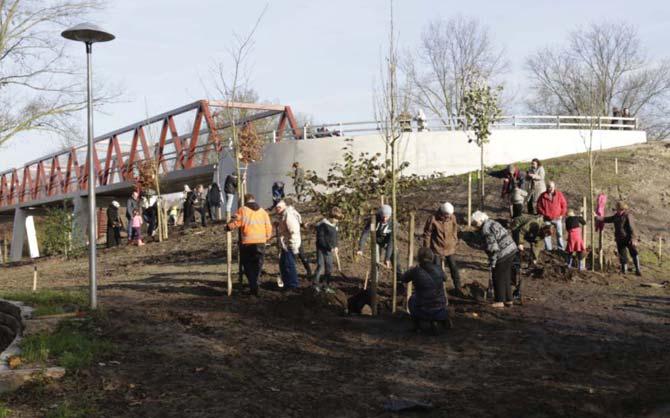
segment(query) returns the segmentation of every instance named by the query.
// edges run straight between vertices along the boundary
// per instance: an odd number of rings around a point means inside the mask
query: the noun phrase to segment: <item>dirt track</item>
[[[391,416],[382,406],[393,397],[430,401],[435,408],[426,413],[405,413],[401,416],[526,417],[617,417],[670,416],[670,290],[641,287],[639,282],[660,282],[670,278],[663,267],[646,268],[644,279],[612,273],[563,274],[557,264],[548,264],[544,277],[525,279],[525,306],[499,311],[460,299],[451,299],[455,328],[440,337],[412,334],[406,317],[385,312],[380,318],[344,316],[339,308],[312,303],[308,293],[286,294],[265,288],[260,299],[245,296],[237,289],[233,298],[225,297],[222,228],[178,233],[167,243],[101,251],[100,302],[108,314],[101,331],[119,348],[111,359],[100,359],[106,366],[96,366],[60,381],[9,396],[7,405],[19,416],[42,416],[51,405],[65,401],[92,406],[99,416],[177,417],[232,416],[358,417]],[[40,263],[41,287],[60,288],[85,285],[86,259],[63,262],[48,259]],[[484,253],[463,243],[459,247],[464,282],[486,281]],[[0,268],[0,284],[4,289],[29,288],[32,266]],[[351,280],[337,285],[351,294],[363,278],[364,264],[344,259]],[[268,259],[265,280],[272,283],[277,273],[272,254]]]

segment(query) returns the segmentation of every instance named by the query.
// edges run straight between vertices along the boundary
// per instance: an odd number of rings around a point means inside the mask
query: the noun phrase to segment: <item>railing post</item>
[[[340,122],[338,122],[338,126],[339,134],[340,136],[344,136],[343,132],[342,123]]]
[[[277,142],[277,137],[276,130],[273,130],[272,133],[272,142],[275,143]]]
[[[307,125],[304,125],[303,128],[303,140],[306,140],[307,138]]]
[[[600,116],[598,116],[598,129],[602,129],[602,117]]]
[[[517,125],[516,119],[516,115],[513,115],[512,119],[512,123],[513,127],[516,127]]]
[[[556,116],[556,127],[560,129],[560,116]]]

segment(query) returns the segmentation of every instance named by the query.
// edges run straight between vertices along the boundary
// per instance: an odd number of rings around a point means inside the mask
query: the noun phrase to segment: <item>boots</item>
[[[579,260],[579,265],[578,270],[580,271],[584,271],[586,268],[586,260],[583,258]]]
[[[626,275],[628,271],[628,267],[626,263],[622,263],[621,266],[621,273],[624,275]]]
[[[573,257],[574,256],[570,255],[569,254],[567,262],[567,266],[569,269],[572,268],[573,264]]]
[[[641,276],[641,272],[640,261],[639,256],[637,256],[633,257],[636,272],[634,273],[638,276]]]

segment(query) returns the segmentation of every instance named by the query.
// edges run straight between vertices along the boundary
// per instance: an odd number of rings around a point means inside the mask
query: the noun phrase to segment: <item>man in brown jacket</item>
[[[432,215],[428,219],[424,228],[423,241],[423,246],[431,249],[438,257],[438,264],[443,256],[449,268],[455,289],[457,294],[461,295],[461,288],[459,272],[455,257],[456,248],[458,244],[458,226],[454,214],[454,208],[451,203],[446,202]]]

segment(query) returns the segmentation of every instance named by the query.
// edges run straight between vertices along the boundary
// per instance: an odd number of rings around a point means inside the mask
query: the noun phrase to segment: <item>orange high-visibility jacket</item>
[[[228,225],[232,229],[240,228],[242,233],[242,244],[264,244],[272,237],[272,227],[269,215],[264,209],[259,207],[257,210],[244,206],[237,211],[235,220],[231,221]]]

